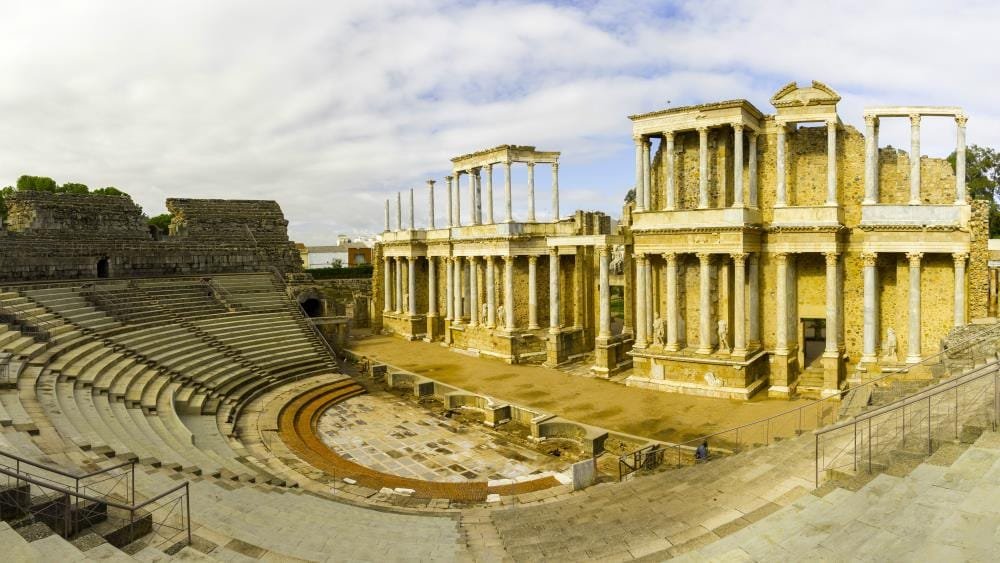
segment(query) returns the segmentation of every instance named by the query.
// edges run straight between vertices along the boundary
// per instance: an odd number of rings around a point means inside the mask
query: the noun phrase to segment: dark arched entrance
[[[301,304],[302,308],[309,317],[318,317],[322,316],[322,303],[319,299],[313,298],[306,298]]]
[[[109,261],[107,257],[102,257],[97,263],[97,278],[108,278],[110,275],[110,270]]]

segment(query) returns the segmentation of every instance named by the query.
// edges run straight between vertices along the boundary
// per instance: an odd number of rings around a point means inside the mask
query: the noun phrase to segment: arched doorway
[[[97,261],[97,278],[108,278],[110,275],[110,270],[109,261],[107,257],[103,257]]]
[[[301,305],[308,317],[318,317],[322,316],[323,308],[322,303],[319,299],[310,297],[304,300]]]

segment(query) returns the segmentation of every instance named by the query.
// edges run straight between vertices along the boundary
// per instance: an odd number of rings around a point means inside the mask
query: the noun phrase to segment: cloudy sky
[[[840,92],[842,120],[862,127],[861,108],[875,104],[961,105],[970,113],[969,142],[1000,147],[1000,109],[993,103],[1000,80],[996,65],[1000,4],[989,2],[659,2],[437,2],[409,0],[247,2],[243,1],[140,2],[136,1],[3,2],[0,12],[0,185],[11,184],[23,173],[98,186],[114,185],[132,194],[150,215],[162,212],[169,196],[276,199],[283,207],[295,239],[313,244],[332,241],[337,234],[381,231],[384,199],[416,186],[418,227],[426,218],[426,180],[448,174],[450,157],[505,142],[562,151],[560,178],[562,210],[595,209],[617,214],[635,172],[628,115],[678,105],[743,97],[770,113],[769,96],[788,81],[821,80]],[[953,148],[954,128],[944,120],[928,120],[923,129],[924,154],[943,157]],[[897,120],[883,124],[882,145],[908,146],[907,124]],[[548,214],[549,171],[540,168],[537,183],[539,216]],[[514,173],[515,195],[524,195],[525,170]]]

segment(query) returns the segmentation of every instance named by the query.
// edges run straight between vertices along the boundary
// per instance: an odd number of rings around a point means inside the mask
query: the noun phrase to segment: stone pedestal
[[[770,368],[770,386],[768,390],[768,398],[781,398],[788,399],[793,395],[797,384],[797,354],[795,350],[790,350],[788,354],[772,354]]]
[[[561,331],[556,331],[550,329],[546,346],[546,356],[545,367],[555,367],[565,362],[566,356],[563,344],[563,340]]]
[[[428,314],[426,318],[426,332],[425,341],[432,342],[440,340],[446,324],[444,320],[439,315],[432,315]]]
[[[839,394],[845,375],[844,363],[839,352],[825,352],[822,358],[822,362],[824,373],[823,389],[820,396],[824,398],[833,395]]]

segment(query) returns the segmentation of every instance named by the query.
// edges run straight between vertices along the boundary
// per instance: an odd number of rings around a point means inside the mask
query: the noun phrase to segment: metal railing
[[[640,470],[652,470],[660,466],[664,461],[666,449],[663,445],[650,445],[631,452],[625,455],[619,456],[619,481],[633,473]]]
[[[20,332],[27,336],[32,336],[36,341],[43,342],[48,342],[53,334],[55,328],[59,326],[50,319],[43,319],[25,310],[16,309],[9,306],[0,306],[0,323],[9,324],[17,327]],[[29,300],[29,305],[37,306],[37,304]]]

